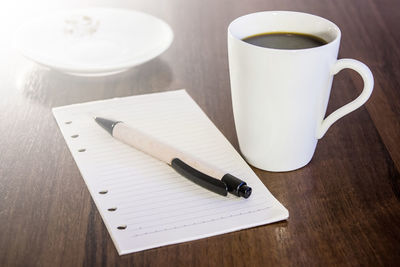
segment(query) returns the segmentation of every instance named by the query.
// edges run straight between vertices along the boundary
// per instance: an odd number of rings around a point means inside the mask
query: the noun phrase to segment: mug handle
[[[334,65],[331,71],[331,75],[335,75],[343,69],[347,68],[352,69],[359,73],[362,78],[364,83],[364,87],[362,92],[356,99],[349,103],[343,106],[332,113],[326,118],[322,122],[319,126],[317,130],[317,139],[322,138],[330,126],[339,119],[344,116],[355,110],[364,104],[369,98],[371,94],[373,89],[374,81],[373,76],[369,68],[363,63],[357,60],[351,59],[339,59]]]

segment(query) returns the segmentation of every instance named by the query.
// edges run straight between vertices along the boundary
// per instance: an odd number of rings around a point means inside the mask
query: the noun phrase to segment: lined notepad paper
[[[97,207],[120,255],[147,249],[201,238],[274,222],[288,218],[288,211],[276,200],[237,152],[184,90],[173,91],[105,100],[54,108],[53,112],[61,131]],[[247,199],[237,197],[230,194],[226,197],[220,196],[197,185],[175,172],[171,167],[113,138],[93,120],[95,116],[110,118],[122,121],[156,137],[164,142],[195,155],[202,160],[211,162],[225,171],[243,179],[253,190],[252,195]]]

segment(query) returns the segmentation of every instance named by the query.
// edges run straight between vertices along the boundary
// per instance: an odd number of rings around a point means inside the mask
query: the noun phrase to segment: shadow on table
[[[157,58],[142,65],[137,66],[124,72],[108,76],[92,77],[75,76],[63,73],[56,70],[46,68],[30,62],[26,64],[17,72],[16,79],[17,87],[26,97],[43,105],[51,107],[103,99],[155,92],[166,91],[173,80],[173,75],[170,66],[161,59]]]

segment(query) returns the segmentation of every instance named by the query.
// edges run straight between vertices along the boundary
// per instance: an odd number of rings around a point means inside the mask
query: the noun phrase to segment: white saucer
[[[99,76],[117,73],[150,60],[164,52],[171,45],[173,38],[173,33],[169,25],[160,19],[144,13],[126,9],[102,8],[88,8],[55,14],[26,23],[18,31],[16,37],[17,47],[24,56],[38,63],[70,74],[88,76]]]

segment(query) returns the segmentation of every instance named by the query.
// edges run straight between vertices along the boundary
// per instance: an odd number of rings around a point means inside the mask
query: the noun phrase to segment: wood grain
[[[112,6],[137,9],[157,16],[168,22],[174,30],[175,39],[170,49],[159,57],[127,72],[108,77],[88,78],[71,76],[35,65],[21,58],[12,45],[12,36],[19,23],[27,18],[44,14],[52,10],[93,5],[94,1],[26,1],[21,0],[11,3],[1,3],[0,14],[1,56],[0,73],[0,266],[296,266],[300,265],[315,266],[397,266],[400,261],[400,121],[400,32],[396,29],[400,16],[400,2],[393,0],[320,1],[316,0],[186,1],[181,0],[161,1],[113,1]],[[153,249],[124,256],[119,256],[51,114],[51,107],[100,99],[185,88],[237,150],[238,147],[232,113],[227,58],[226,29],[230,21],[241,15],[262,10],[293,10],[307,12],[322,16],[336,23],[342,29],[342,42],[339,58],[356,58],[370,66],[375,78],[375,87],[371,98],[365,106],[338,121],[319,142],[315,155],[310,164],[300,170],[284,173],[271,173],[254,169],[258,176],[276,197],[289,209],[290,217],[287,221],[199,240]],[[353,72],[343,71],[335,77],[327,114],[358,96],[362,87],[361,79]],[[110,6],[111,1],[96,1],[96,5]]]

